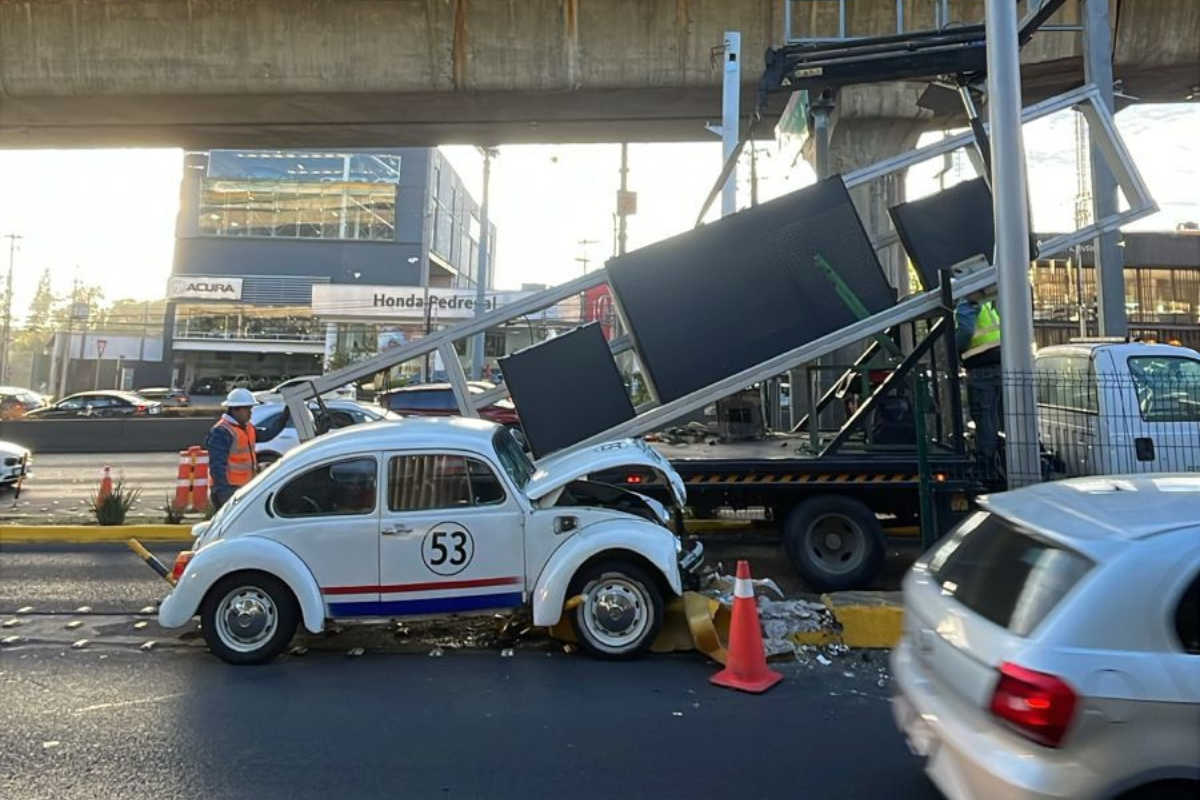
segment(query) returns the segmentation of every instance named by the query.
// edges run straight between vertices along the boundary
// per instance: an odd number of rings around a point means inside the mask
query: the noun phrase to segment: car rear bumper
[[[934,685],[906,637],[892,654],[892,666],[896,690],[892,705],[894,719],[914,754],[925,758],[925,772],[948,800],[1087,800],[1101,795],[1104,782],[1101,777],[1062,751],[1044,748],[1018,736]]]

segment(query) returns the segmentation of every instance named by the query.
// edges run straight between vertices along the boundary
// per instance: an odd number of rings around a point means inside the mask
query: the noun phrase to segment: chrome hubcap
[[[216,616],[217,632],[224,644],[234,650],[246,652],[256,649],[272,637],[278,625],[278,616],[274,603],[266,593],[256,587],[247,586],[236,589],[228,594],[221,602]]]
[[[651,624],[648,599],[640,585],[620,575],[610,575],[591,582],[584,590],[586,601],[581,609],[584,626],[595,644],[606,649],[618,650],[638,642]]]

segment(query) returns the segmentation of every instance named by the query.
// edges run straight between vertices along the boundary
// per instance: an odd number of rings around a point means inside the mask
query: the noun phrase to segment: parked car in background
[[[914,565],[904,580],[904,634],[891,659],[895,677],[894,718],[935,784],[951,800],[1008,800],[1012,798],[1145,798],[1200,798],[1200,475],[1175,473],[1070,479],[986,497],[979,510]]]
[[[268,403],[283,402],[283,391],[315,380],[318,376],[298,376],[284,381],[265,391],[255,392],[255,399],[261,403]],[[326,393],[322,397],[329,400],[356,400],[357,392],[355,385],[351,384]]]
[[[38,419],[97,418],[110,417],[159,415],[162,409],[162,404],[142,397],[134,393],[113,390],[85,392],[69,396],[55,404],[36,409],[26,414],[26,418]]]
[[[375,400],[378,404],[404,416],[458,416],[459,411],[450,383],[429,383],[402,387],[378,394]],[[502,399],[478,410],[480,417],[507,427],[519,427],[520,421],[515,405],[509,399]],[[481,394],[496,388],[488,382],[472,381],[467,384],[471,394]]]
[[[260,464],[271,463],[301,443],[286,405],[282,403],[269,403],[253,407],[251,421],[256,429],[256,451]],[[384,420],[400,420],[400,416],[382,407],[345,400],[324,401],[325,415],[321,414],[319,406],[315,403],[309,404],[319,431],[324,431]]]
[[[137,389],[136,394],[146,399],[159,402],[165,407],[188,407],[190,403],[190,396],[183,389],[173,389],[161,387]]]
[[[228,391],[226,378],[219,376],[204,376],[193,381],[189,389],[190,395],[225,395]]]
[[[2,386],[0,390],[0,420],[21,418],[27,413],[48,404],[47,398],[31,390],[18,387]]]
[[[29,475],[32,462],[31,452],[25,447],[10,442],[0,441],[0,487],[11,486],[15,485],[22,475]]]

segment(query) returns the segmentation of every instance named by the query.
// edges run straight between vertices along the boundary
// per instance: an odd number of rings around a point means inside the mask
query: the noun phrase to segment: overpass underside
[[[721,62],[714,53],[727,29],[742,33],[744,109],[750,112],[765,49],[784,40],[784,0],[255,0],[0,0],[0,147],[180,146],[189,148],[414,145],[481,143],[697,140],[706,138],[703,123],[720,121]],[[1128,93],[1147,101],[1182,101],[1200,79],[1200,4],[1192,0],[1114,0],[1116,73]],[[1079,34],[1055,33],[1033,42],[1025,53],[1030,100],[1082,83]],[[910,104],[911,89],[885,85],[851,90],[839,104],[842,120],[860,117],[934,126],[929,114]],[[849,4],[856,32],[886,31],[893,0],[858,0]],[[954,19],[981,20],[982,0],[953,0]],[[810,5],[816,21],[832,7],[827,3]],[[1067,4],[1064,22],[1078,21],[1078,6]],[[904,0],[914,11],[931,0]]]

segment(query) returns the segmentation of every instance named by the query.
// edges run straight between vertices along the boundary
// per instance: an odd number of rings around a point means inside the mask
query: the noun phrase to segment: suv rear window
[[[930,572],[946,593],[979,615],[1019,636],[1027,636],[1094,565],[1092,561],[1073,551],[1040,538],[1000,517],[982,512],[963,523],[948,540],[935,551],[930,562]]]

